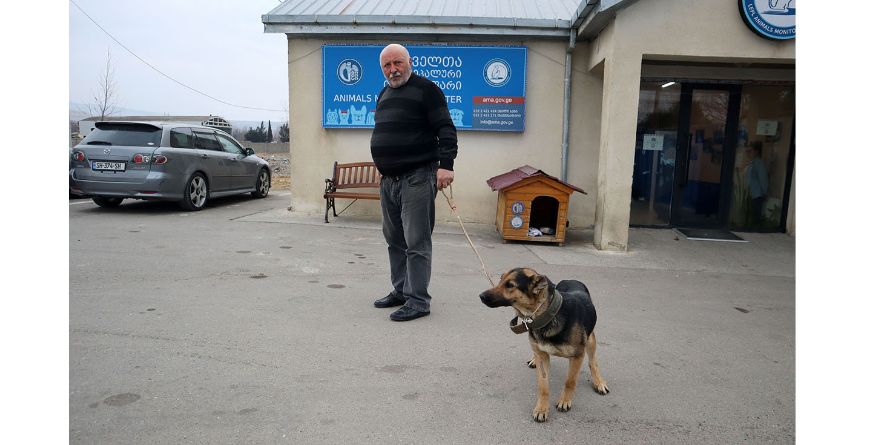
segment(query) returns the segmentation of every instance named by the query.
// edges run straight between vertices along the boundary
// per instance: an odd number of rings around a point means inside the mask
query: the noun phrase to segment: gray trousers
[[[428,292],[428,288],[431,276],[432,242],[431,238],[435,220],[436,175],[437,165],[429,164],[398,176],[384,176],[381,181],[380,198],[383,220],[383,233],[388,246],[392,285],[396,294],[406,299],[405,306],[424,312],[429,311],[431,297]]]

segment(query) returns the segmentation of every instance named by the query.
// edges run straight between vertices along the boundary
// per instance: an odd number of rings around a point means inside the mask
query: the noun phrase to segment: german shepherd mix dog
[[[577,280],[563,280],[556,285],[546,277],[529,268],[515,268],[502,275],[499,285],[480,294],[481,301],[489,307],[512,306],[518,314],[511,322],[511,330],[517,334],[528,331],[530,344],[535,356],[527,363],[536,369],[537,385],[537,401],[532,413],[534,421],[544,422],[548,419],[550,389],[548,376],[550,369],[550,355],[569,358],[569,367],[564,388],[557,402],[557,411],[569,412],[585,353],[587,353],[594,391],[602,395],[609,393],[608,385],[601,377],[595,356],[596,340],[594,332],[597,316],[587,287]]]

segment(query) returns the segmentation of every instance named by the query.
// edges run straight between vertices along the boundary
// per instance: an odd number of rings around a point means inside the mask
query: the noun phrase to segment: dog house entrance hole
[[[559,206],[559,201],[553,197],[545,196],[538,196],[532,200],[532,203],[529,222],[530,227],[536,228],[542,231],[544,235],[555,236],[558,224]]]

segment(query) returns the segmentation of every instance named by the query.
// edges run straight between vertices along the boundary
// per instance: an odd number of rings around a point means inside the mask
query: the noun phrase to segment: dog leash
[[[538,319],[534,318],[543,303],[539,303],[539,305],[531,315],[527,317],[521,317],[519,313],[509,324],[510,329],[516,334],[521,334],[527,332],[531,329],[540,329],[544,327],[552,321],[559,311],[563,301],[562,295],[555,290],[552,300],[545,312],[540,315]],[[466,238],[481,264],[482,270],[484,274],[494,288],[495,284],[487,271],[485,264],[467,232],[454,203],[454,190],[450,184],[450,194],[448,197],[444,187],[441,191],[452,211],[456,216]]]
[[[487,271],[485,264],[468,234],[454,204],[454,192],[452,184],[449,185],[450,191],[450,196],[447,196],[445,188],[441,190],[441,191],[452,211],[456,216],[465,236],[474,252],[479,260],[484,274],[489,281],[492,287],[495,287],[495,283],[490,276]]]

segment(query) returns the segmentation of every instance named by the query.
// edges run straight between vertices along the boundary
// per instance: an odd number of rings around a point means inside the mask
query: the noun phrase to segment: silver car
[[[130,122],[97,122],[95,127],[71,152],[69,186],[73,194],[92,198],[100,207],[116,207],[126,198],[136,199],[177,201],[184,209],[192,211],[203,209],[210,198],[248,193],[257,198],[267,197],[270,188],[271,176],[268,163],[256,155],[251,148],[244,148],[225,132],[209,127],[170,123]]]

